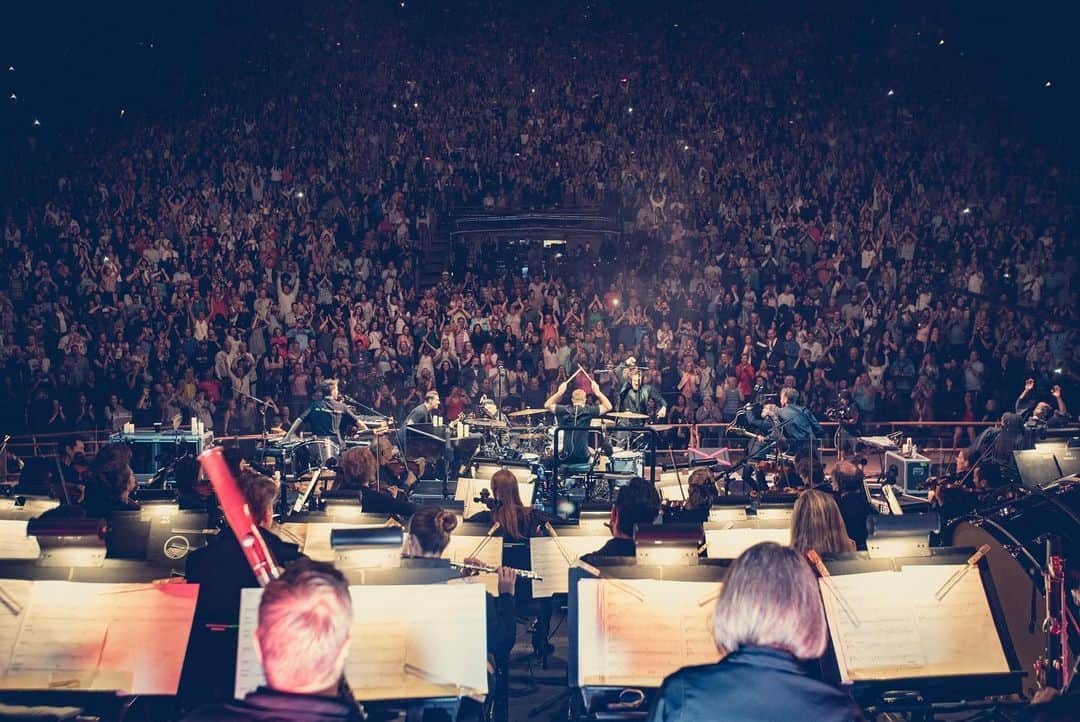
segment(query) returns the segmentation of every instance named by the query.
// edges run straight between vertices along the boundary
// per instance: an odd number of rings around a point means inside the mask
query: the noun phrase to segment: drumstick
[[[836,587],[827,568],[825,566],[819,554],[814,549],[810,549],[805,553],[812,566],[817,570],[818,574],[851,622],[853,626],[858,627],[859,621],[853,609]]]
[[[948,594],[963,578],[992,548],[987,544],[983,544],[969,557],[964,566],[956,571],[950,577],[935,593],[935,598],[940,603]]]

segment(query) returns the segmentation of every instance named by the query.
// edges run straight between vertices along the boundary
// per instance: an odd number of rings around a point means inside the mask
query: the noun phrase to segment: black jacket
[[[357,706],[340,699],[311,695],[303,695],[280,693],[263,687],[246,696],[243,701],[233,701],[199,708],[183,718],[184,722],[328,722],[338,720],[350,722],[361,722]]]
[[[650,716],[650,722],[719,722],[729,720],[743,722],[773,722],[783,720],[802,720],[818,722],[852,722],[863,720],[861,711],[845,693],[823,682],[811,678],[795,658],[781,650],[759,647],[749,647],[730,654],[718,663],[684,668],[665,679]]]
[[[186,578],[189,583],[201,584],[195,615],[197,621],[224,624],[236,624],[238,620],[241,590],[259,586],[239,544],[231,530],[227,526],[205,547],[191,553],[187,559]],[[296,544],[287,543],[268,530],[261,529],[261,534],[278,565],[283,566],[303,556]]]
[[[633,539],[619,538],[615,537],[606,542],[599,550],[592,552],[581,557],[582,561],[589,564],[595,565],[600,557],[636,557],[636,545]]]

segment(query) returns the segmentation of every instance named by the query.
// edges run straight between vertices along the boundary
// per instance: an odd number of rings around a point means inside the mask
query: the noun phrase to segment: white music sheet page
[[[855,681],[918,677],[1008,673],[1008,666],[977,567],[970,570],[942,601],[936,601],[935,593],[961,565],[918,565],[905,567],[899,572],[888,571],[830,576],[832,587],[843,597],[855,614],[857,625],[845,613],[827,584],[822,580],[821,587],[824,604],[842,681],[846,683]]]
[[[449,544],[442,554],[442,558],[458,563],[463,563],[464,559],[472,555],[475,550],[486,537],[480,536],[460,536],[452,534]],[[474,556],[485,564],[496,567],[502,565],[503,551],[503,539],[498,536],[492,536],[484,545],[482,550]],[[493,596],[498,596],[498,584],[497,575],[492,573],[482,573],[477,577],[468,579],[468,583],[477,583],[481,585]]]
[[[27,536],[27,529],[28,521],[20,520],[0,519],[0,559],[9,560],[37,560],[40,556],[40,548],[36,537]]]
[[[774,542],[785,546],[790,544],[790,532],[788,528],[729,528],[731,529],[706,530],[705,534],[707,546],[707,557],[717,559],[734,559],[747,549],[756,544],[764,542]]]
[[[346,665],[346,678],[358,700],[415,699],[458,695],[481,696],[487,694],[486,606],[483,587],[476,585],[350,586],[354,613],[349,656]],[[235,697],[240,698],[266,682],[255,655],[253,638],[262,589],[244,589],[242,598]]]
[[[535,537],[530,540],[531,569],[543,577],[543,581],[533,580],[532,585],[532,593],[534,598],[550,597],[556,594],[564,594],[568,592],[568,576],[569,566],[554,539],[547,537]],[[558,540],[562,545],[571,561],[575,562],[582,556],[598,550],[611,538],[610,534],[592,536],[560,536]]]
[[[586,579],[579,582],[578,684],[647,687],[659,687],[665,677],[683,667],[716,662],[720,656],[712,636],[711,623],[719,582],[693,582],[650,580],[618,580]],[[630,585],[645,597],[643,601],[627,592],[622,585]]]
[[[105,584],[40,581],[31,583],[20,625],[0,679],[0,686],[10,689],[48,689],[115,690],[130,694],[172,695],[177,692],[198,592],[198,584]],[[13,583],[4,579],[0,584],[6,591]],[[5,629],[5,639],[10,639],[10,629]]]

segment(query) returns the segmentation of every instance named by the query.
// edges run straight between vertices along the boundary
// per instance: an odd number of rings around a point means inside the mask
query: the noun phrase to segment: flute
[[[451,561],[450,566],[457,569],[481,572],[484,573],[496,573],[499,567],[483,564]],[[537,573],[529,570],[510,568],[517,576],[521,578],[539,581],[543,581],[543,577]]]

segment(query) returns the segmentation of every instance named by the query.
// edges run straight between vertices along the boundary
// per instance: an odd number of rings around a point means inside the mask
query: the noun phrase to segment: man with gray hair
[[[826,648],[827,627],[817,580],[808,563],[792,548],[768,542],[749,547],[732,565],[720,591],[713,617],[713,636],[722,658],[718,663],[684,668],[665,679],[652,711],[650,722],[692,722],[722,719],[739,720],[743,722],[804,719],[819,722],[854,722],[864,719],[859,708],[844,692],[809,676],[802,662],[820,657]]]
[[[255,648],[268,684],[238,701],[202,708],[185,717],[185,722],[270,722],[280,720],[295,722],[329,722],[333,720],[359,722],[363,717],[355,701],[341,697],[341,682],[351,639],[352,611],[351,597],[344,576],[330,564],[301,559],[288,566],[281,577],[272,581],[265,587],[259,608],[255,640]]]

